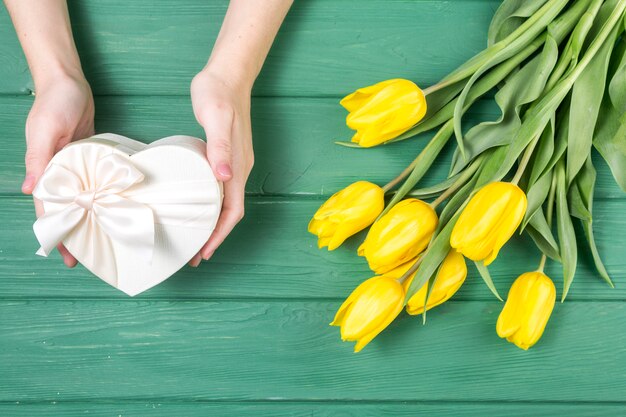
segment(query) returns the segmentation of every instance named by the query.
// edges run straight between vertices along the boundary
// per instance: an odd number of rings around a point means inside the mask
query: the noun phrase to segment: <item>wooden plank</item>
[[[446,304],[430,315],[426,326],[421,326],[421,318],[402,317],[360,354],[353,354],[351,344],[340,342],[338,329],[327,326],[340,302],[259,301],[191,302],[127,302],[84,300],[80,301],[33,301],[0,303],[2,346],[0,353],[1,386],[0,401],[81,401],[103,399],[132,400],[154,398],[161,400],[265,400],[470,401],[593,401],[626,402],[626,376],[621,365],[626,361],[626,304],[611,302],[571,302],[557,305],[543,339],[528,353],[496,337],[494,326],[502,304],[495,302],[463,302]]]
[[[209,262],[205,262],[197,269],[186,267],[169,280],[139,296],[142,299],[210,299],[267,297],[272,298],[325,298],[340,299],[346,297],[358,283],[372,275],[363,259],[356,255],[356,249],[363,238],[363,234],[348,241],[345,246],[331,253],[317,249],[315,237],[306,231],[308,220],[321,202],[311,201],[258,198],[249,198],[245,218]],[[127,296],[102,282],[81,267],[71,270],[65,269],[55,252],[51,260],[35,256],[37,245],[31,227],[34,217],[30,201],[24,197],[5,197],[0,199],[0,222],[3,226],[0,242],[0,298],[105,298],[132,301]],[[597,203],[595,228],[598,246],[617,287],[612,289],[602,282],[593,268],[591,258],[581,240],[580,264],[568,298],[572,300],[626,300],[626,240],[619,237],[626,235],[626,220],[623,215],[624,201],[605,200]],[[490,268],[498,290],[505,295],[512,280],[521,273],[536,268],[540,256],[529,239],[515,238],[501,253],[500,257]],[[494,300],[474,269],[470,266],[470,275],[455,300]],[[546,272],[555,279],[560,294],[561,274],[558,264],[549,261]]]
[[[442,403],[395,403],[382,403],[352,402],[348,403],[324,402],[289,402],[272,400],[267,402],[203,402],[165,403],[161,401],[148,401],[137,403],[127,403],[120,401],[110,402],[60,403],[56,402],[48,404],[0,404],[0,414],[14,417],[29,417],[36,416],[57,417],[75,417],[87,415],[97,417],[149,415],[153,417],[166,417],[179,416],[194,417],[218,416],[262,417],[334,417],[338,415],[345,417],[409,417],[422,416],[479,417],[501,415],[512,417],[553,417],[559,415],[565,415],[573,417],[613,417],[624,414],[626,406],[619,404],[593,403],[589,404],[525,403],[460,403],[456,402]]]
[[[397,175],[418,154],[432,134],[383,147],[362,150],[342,147],[334,144],[334,140],[351,138],[351,132],[345,125],[345,112],[334,99],[274,98],[259,98],[254,100],[252,114],[256,162],[247,187],[249,194],[284,195],[303,195],[328,196],[351,182],[366,178],[382,185]],[[181,97],[98,97],[96,102],[97,114],[96,125],[98,132],[110,131],[147,141],[174,134],[186,134],[203,137],[202,129],[195,121],[189,99]],[[32,101],[32,97],[0,97],[0,125],[3,129],[0,144],[0,193],[18,193],[23,176],[24,143],[23,139],[24,123]],[[599,198],[625,198],[624,194],[617,186],[605,163],[597,155],[598,180],[595,195]],[[476,105],[467,116],[468,124],[497,119],[497,108],[492,101],[488,100]],[[437,162],[423,182],[428,185],[446,177],[449,168],[448,164],[454,147],[450,146]]]
[[[425,86],[435,82],[486,46],[486,35],[489,22],[500,1],[492,0],[471,1],[343,0],[317,0],[296,2],[280,32],[255,89],[257,95],[317,96],[342,95],[355,88],[389,78],[399,77],[416,79]],[[134,1],[130,3],[123,0],[103,1],[70,1],[70,9],[75,37],[86,75],[97,94],[163,94],[184,95],[188,93],[190,80],[205,64],[225,12],[227,1],[184,0],[175,2]],[[33,88],[25,61],[6,11],[0,7],[0,93],[27,93]]]

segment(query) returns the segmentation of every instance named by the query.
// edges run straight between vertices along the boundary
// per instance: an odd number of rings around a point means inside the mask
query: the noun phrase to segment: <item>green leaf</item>
[[[605,267],[601,258],[598,250],[596,244],[593,231],[593,225],[592,221],[583,221],[583,227],[585,234],[586,239],[589,244],[594,262],[596,268],[601,277],[606,281],[608,285],[614,288],[614,285]]]
[[[504,0],[501,4],[492,18],[488,34],[488,40],[490,46],[502,40],[512,33],[523,24],[523,22],[545,4],[547,0]]]
[[[558,57],[558,45],[552,37],[548,36],[545,40],[543,51],[527,63],[517,72],[513,74],[507,79],[505,84],[495,96],[495,100],[501,110],[501,115],[497,120],[480,123],[469,130],[465,135],[463,145],[465,149],[464,155],[459,147],[453,157],[453,164],[452,173],[457,173],[475,157],[488,148],[508,144],[521,125],[521,112],[523,106],[536,100],[542,93]]]
[[[454,116],[454,129],[461,155],[465,158],[465,142],[463,138],[462,127],[461,121],[466,99],[472,86],[483,74],[496,65],[515,55],[541,34],[556,17],[559,13],[567,4],[568,0],[550,0],[529,19],[508,37],[491,47],[494,51],[493,55],[488,58],[485,63],[476,69],[459,95],[459,99],[455,107]]]
[[[550,189],[553,175],[552,171],[548,171],[534,184],[527,191],[527,209],[520,230],[521,233],[530,220],[541,207],[548,196]]]
[[[590,155],[576,179],[575,184],[572,188],[578,190],[578,195],[580,199],[579,203],[583,205],[585,210],[588,214],[588,218],[581,218],[585,236],[590,248],[596,269],[602,278],[612,287],[614,286],[603,263],[597,248],[593,232],[592,221],[593,201],[593,197],[596,179],[596,172]]]
[[[584,70],[573,86],[570,107],[570,120],[567,153],[567,181],[570,185],[584,164],[591,149],[594,130],[604,93],[607,73],[611,55],[617,34],[617,27],[616,27],[588,66]]]
[[[558,262],[561,262],[558,245],[546,220],[543,211],[538,210],[531,219],[525,230],[525,231],[533,240],[539,250],[548,257]]]
[[[616,110],[621,114],[626,113],[626,54],[621,50],[626,41],[623,37],[621,43],[622,48],[615,50],[618,54],[621,53],[622,59],[619,67],[614,74],[609,84],[609,95],[612,103]]]
[[[544,96],[533,105],[525,117],[522,125],[511,144],[506,158],[494,179],[495,180],[503,178],[513,166],[515,162],[530,143],[541,134],[546,125],[572,87],[574,83],[593,59],[606,40],[611,34],[616,24],[621,21],[621,17],[626,7],[626,2],[621,2],[615,7],[607,21],[585,53],[582,59],[574,69],[563,78]]]
[[[416,161],[414,169],[394,195],[381,214],[379,218],[388,212],[395,204],[401,200],[411,191],[432,165],[434,161],[452,135],[452,123],[448,122],[443,126],[420,153]]]
[[[407,139],[430,130],[451,119],[454,113],[454,109],[458,100],[457,94],[462,90],[464,83],[460,82],[444,88],[430,93],[427,97],[428,110],[426,116],[417,124],[406,132],[391,140],[385,143],[391,143]],[[474,85],[468,95],[464,112],[479,98],[490,91],[509,75],[515,68],[539,48],[544,42],[544,37],[539,37],[518,54],[492,70]]]
[[[562,298],[563,303],[568,293],[575,274],[577,262],[577,247],[575,234],[567,203],[567,187],[565,175],[564,161],[560,161],[556,167],[557,182],[556,195],[556,216],[561,258],[563,266],[563,272],[564,282]]]
[[[527,186],[529,188],[533,186],[537,181],[547,170],[547,169],[555,150],[555,140],[554,136],[555,128],[555,118],[554,116],[544,130],[539,140],[536,151],[535,150]]]
[[[441,193],[451,187],[462,174],[458,174],[432,186],[414,190],[408,193],[407,196],[424,199],[433,197]]]
[[[622,190],[626,192],[626,140],[626,111],[623,104],[626,100],[626,91],[620,91],[618,86],[622,83],[621,79],[626,77],[626,40],[622,39],[615,49],[612,59],[609,89],[609,93],[604,96],[594,134],[593,144],[596,149],[606,161],[617,183]]]
[[[498,300],[503,301],[496,288],[491,277],[487,267],[481,262],[474,262],[475,265],[479,273],[487,286],[495,296]]]
[[[367,149],[369,149],[361,146],[357,143],[352,142],[348,141],[335,141],[334,143],[341,146],[350,148]]]

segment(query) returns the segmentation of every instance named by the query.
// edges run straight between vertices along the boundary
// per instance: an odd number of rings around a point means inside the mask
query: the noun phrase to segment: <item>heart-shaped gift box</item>
[[[43,201],[45,213],[34,224],[35,234],[41,245],[38,254],[47,256],[60,241],[77,260],[93,273],[106,282],[131,296],[138,294],[164,281],[187,263],[207,241],[216,225],[220,213],[222,198],[222,185],[215,177],[206,158],[205,144],[201,139],[185,136],[172,136],[158,140],[148,145],[122,136],[111,134],[100,134],[68,145],[54,156],[35,188],[34,196]]]

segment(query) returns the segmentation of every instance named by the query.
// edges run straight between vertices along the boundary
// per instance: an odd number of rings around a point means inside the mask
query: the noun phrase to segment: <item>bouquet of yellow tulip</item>
[[[596,248],[592,225],[592,207],[595,171],[590,155],[593,147],[604,157],[620,187],[626,191],[626,0],[505,0],[496,12],[489,28],[488,47],[434,85],[423,90],[409,80],[393,79],[360,89],[344,98],[340,104],[348,110],[347,125],[356,131],[351,143],[338,142],[346,146],[369,147],[396,142],[439,128],[422,151],[402,173],[383,187],[361,180],[334,194],[314,215],[308,230],[319,237],[319,246],[334,250],[349,237],[372,225],[357,253],[365,258],[376,275],[359,285],[340,308],[331,324],[340,326],[342,340],[357,341],[355,351],[359,351],[396,318],[405,306],[408,314],[421,314],[450,298],[460,288],[467,274],[465,257],[473,261],[486,284],[501,301],[487,268],[518,228],[530,236],[542,254],[537,270],[520,275],[511,286],[506,303],[496,323],[497,334],[525,350],[534,345],[541,337],[557,298],[553,281],[543,273],[547,258],[562,263],[564,284],[561,300],[565,300],[576,271],[577,251],[573,220],[581,221],[599,276],[613,286]],[[481,123],[464,132],[461,122],[470,105],[497,86],[495,100],[502,112],[500,119]],[[434,186],[417,187],[452,135],[456,138],[456,149],[451,161],[449,177]],[[385,194],[393,196],[385,206]]]

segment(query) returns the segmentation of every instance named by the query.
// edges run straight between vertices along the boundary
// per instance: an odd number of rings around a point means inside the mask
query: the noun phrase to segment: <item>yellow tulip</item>
[[[534,345],[541,337],[555,304],[556,296],[556,289],[551,279],[542,272],[536,271],[522,274],[516,280],[511,287],[504,307],[497,321],[496,329],[499,337],[506,339],[520,348],[526,350]]]
[[[365,257],[371,269],[379,274],[385,273],[414,258],[426,248],[437,226],[438,218],[434,209],[428,204],[420,200],[411,198],[402,201],[397,204],[373,224],[367,235],[365,240],[358,250],[358,254]]]
[[[499,251],[510,238],[523,219],[527,205],[526,195],[516,184],[503,182],[495,182],[485,186],[472,197],[460,216],[452,231],[450,245],[466,257],[475,261],[484,260],[484,265],[488,265],[496,258]]]
[[[328,250],[333,250],[340,246],[346,239],[367,227],[377,218],[384,208],[384,192],[381,187],[366,181],[359,181],[334,194],[317,210],[308,226],[308,231],[318,236],[318,248],[328,246]]]
[[[341,327],[341,337],[343,341],[357,341],[354,351],[358,352],[372,340],[393,321],[402,310],[404,301],[404,291],[402,285],[395,279],[379,276],[368,279],[358,286],[339,308],[331,325]]]
[[[340,104],[350,112],[346,120],[348,127],[357,131],[351,140],[364,147],[372,147],[394,138],[405,132],[421,120],[426,113],[427,107],[425,96],[420,88],[412,82],[404,79],[391,79],[358,90],[342,99]]]
[[[459,253],[451,250],[442,263],[438,271],[427,302],[426,311],[449,300],[458,290],[462,285],[467,275],[467,269],[464,257]],[[416,315],[423,313],[428,284],[426,282],[409,300],[406,307],[407,314]],[[414,277],[414,275],[404,282],[405,291],[407,291]]]

